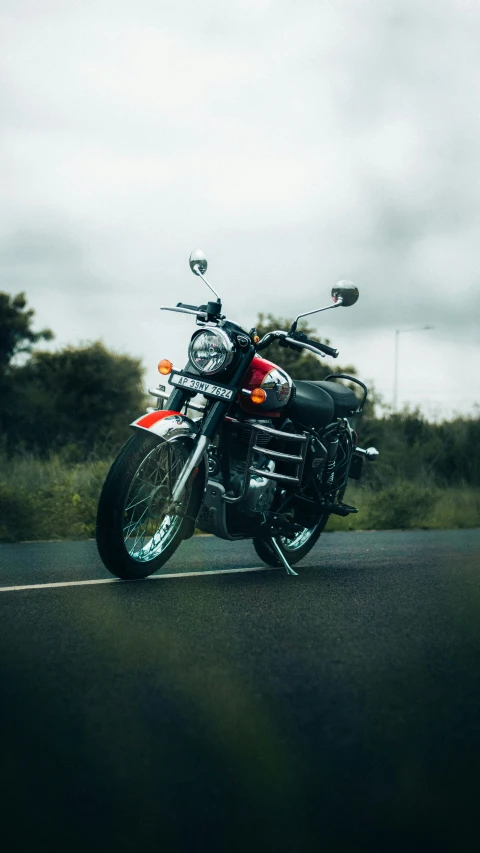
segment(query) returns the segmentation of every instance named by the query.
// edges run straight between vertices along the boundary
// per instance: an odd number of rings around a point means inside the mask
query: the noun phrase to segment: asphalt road
[[[48,846],[71,851],[213,851],[466,850],[478,845],[478,804],[480,788],[480,535],[480,531],[326,533],[293,579],[281,570],[238,572],[261,565],[249,543],[230,544],[207,537],[186,541],[164,570],[178,576],[137,582],[58,586],[37,585],[108,579],[91,542],[0,545],[1,793],[2,839],[8,852]],[[181,572],[231,570],[225,574],[181,577]]]

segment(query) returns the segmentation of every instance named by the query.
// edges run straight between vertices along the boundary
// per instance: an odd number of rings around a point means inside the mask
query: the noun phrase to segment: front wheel
[[[106,568],[113,574],[123,579],[138,579],[153,574],[171,557],[192,524],[192,519],[186,517],[192,503],[192,490],[200,487],[200,482],[187,487],[177,512],[169,511],[170,495],[192,449],[192,443],[184,440],[161,441],[149,435],[137,434],[128,441],[114,462],[107,476],[98,504],[96,536],[99,553]]]
[[[290,539],[282,536],[276,537],[276,541],[290,565],[296,564],[308,554],[318,540],[330,516],[326,514],[321,516],[315,524],[311,527],[302,529],[297,535]],[[283,565],[275,551],[267,540],[258,538],[253,538],[253,544],[257,554],[267,564],[275,567]]]

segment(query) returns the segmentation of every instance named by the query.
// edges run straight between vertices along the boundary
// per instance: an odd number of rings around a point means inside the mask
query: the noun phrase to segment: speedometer
[[[214,374],[224,369],[231,363],[234,353],[234,346],[229,336],[223,331],[219,329],[205,329],[193,335],[189,347],[189,357],[190,361],[199,372],[206,375]]]

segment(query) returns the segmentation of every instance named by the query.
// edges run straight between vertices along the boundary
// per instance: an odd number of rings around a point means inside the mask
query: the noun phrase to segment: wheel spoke
[[[124,511],[125,513],[133,509],[146,501],[148,501],[148,497],[145,497],[135,503],[131,504],[127,507],[126,506]]]
[[[147,522],[149,519],[148,510],[148,506],[140,516],[140,517],[133,520],[132,521],[129,526],[130,528],[129,533],[130,533],[132,529],[137,529],[141,525],[143,520],[146,514],[147,516]]]
[[[124,535],[129,535],[133,529],[135,529],[141,521],[142,520],[142,516],[139,518],[135,518],[128,523],[123,529],[124,533]]]
[[[145,522],[142,529],[141,525],[140,527],[142,519],[149,510],[145,510],[145,511],[138,523],[138,531],[132,548],[132,552],[134,552],[138,541],[141,536],[142,540],[142,548],[143,544],[144,534],[148,526],[149,518],[148,514]]]
[[[163,443],[156,447],[146,456],[133,478],[125,501],[123,535],[126,548],[133,559],[143,562],[152,560],[165,550],[181,526],[184,516],[176,514],[165,515],[163,509],[167,507],[170,495],[187,458],[187,448],[181,444],[167,445]],[[186,493],[182,505],[188,502],[190,494]]]

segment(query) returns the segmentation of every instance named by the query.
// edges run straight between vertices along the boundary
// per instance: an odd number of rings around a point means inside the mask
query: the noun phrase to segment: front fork
[[[179,505],[186,487],[208,447],[217,430],[224,419],[230,404],[216,401],[208,412],[203,422],[201,434],[199,435],[194,448],[179,477],[171,495],[172,505]],[[167,404],[170,409],[180,411],[187,402],[189,395],[177,389],[171,396]],[[290,576],[298,576],[290,565],[274,537],[270,535],[269,540],[274,551]]]
[[[176,483],[171,496],[173,504],[179,504],[183,496],[186,487],[192,475],[204,456],[208,447],[209,440],[206,436],[202,434],[197,439],[195,446],[180,475]]]
[[[208,447],[224,419],[231,401],[215,401],[204,417],[201,431],[196,440],[194,447],[177,480],[171,496],[172,503],[178,506],[181,501],[187,485],[207,452]],[[174,411],[181,411],[184,406],[188,404],[190,395],[181,390],[174,390],[168,401],[168,408]]]
[[[181,500],[187,485],[206,452],[209,445],[223,422],[232,401],[225,401],[215,400],[206,413],[203,419],[201,431],[194,448],[181,473],[173,490],[172,499],[173,503],[178,504]],[[237,388],[241,385],[241,381],[247,369],[255,355],[255,347],[251,344],[241,357],[236,370],[229,383],[230,388]],[[174,411],[180,411],[188,402],[192,395],[181,389],[174,389],[168,401],[168,408]]]

